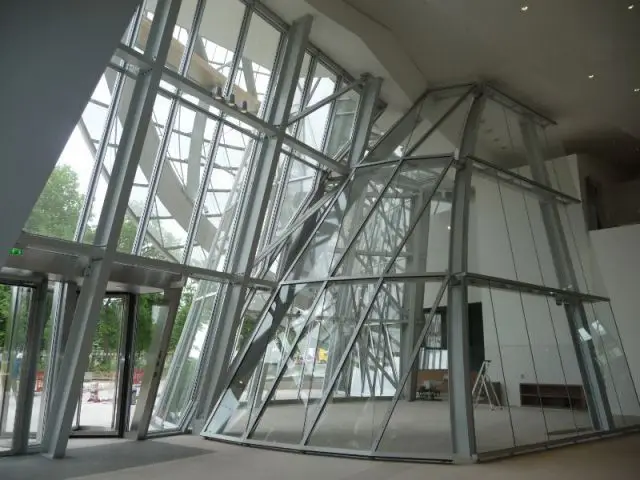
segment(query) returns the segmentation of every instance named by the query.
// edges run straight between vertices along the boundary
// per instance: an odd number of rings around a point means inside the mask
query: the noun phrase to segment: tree
[[[69,165],[63,165],[55,168],[31,213],[24,228],[26,232],[69,240],[73,239],[77,223],[84,200],[84,196],[79,191],[79,184],[77,174]]]

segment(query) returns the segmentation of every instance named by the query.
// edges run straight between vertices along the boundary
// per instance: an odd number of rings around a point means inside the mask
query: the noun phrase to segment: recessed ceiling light
[[[589,75],[588,76],[589,79],[594,79],[595,77],[595,75],[593,74],[591,74]]]
[[[634,93],[640,93],[640,88],[634,88]]]
[[[629,6],[628,4],[628,9],[630,10],[634,9],[635,5],[634,4],[630,4]]]
[[[521,7],[521,11],[524,12],[528,11],[529,7],[528,5],[524,5]]]
[[[451,226],[450,225],[446,227],[448,228],[446,229],[451,230]]]

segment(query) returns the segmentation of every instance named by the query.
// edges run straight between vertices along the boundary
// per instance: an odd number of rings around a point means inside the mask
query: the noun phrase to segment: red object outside
[[[139,385],[142,383],[143,373],[144,375],[144,370],[140,369],[136,369],[134,370],[133,379],[133,385]]]
[[[44,378],[45,374],[44,371],[39,371],[36,373],[35,392],[42,392],[44,387]]]

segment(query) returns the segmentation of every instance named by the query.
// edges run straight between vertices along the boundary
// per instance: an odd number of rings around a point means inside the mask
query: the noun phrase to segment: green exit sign
[[[10,255],[14,255],[19,256],[23,255],[24,251],[22,248],[15,248],[15,247],[10,249]]]

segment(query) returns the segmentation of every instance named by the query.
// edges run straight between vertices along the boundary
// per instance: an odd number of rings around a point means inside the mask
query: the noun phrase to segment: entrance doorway
[[[29,447],[40,443],[42,435],[45,387],[45,373],[49,365],[49,352],[51,328],[48,319],[51,308],[51,297],[47,290],[47,281],[41,279],[34,282],[24,281],[11,282],[3,278],[0,282],[0,454],[25,452]]]

